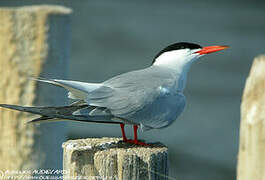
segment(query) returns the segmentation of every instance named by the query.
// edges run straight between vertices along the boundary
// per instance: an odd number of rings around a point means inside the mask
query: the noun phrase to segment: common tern
[[[92,83],[54,79],[37,79],[35,80],[65,88],[68,92],[68,97],[77,101],[67,106],[55,107],[27,107],[15,105],[0,104],[1,107],[42,115],[41,117],[30,121],[31,123],[38,122],[56,121],[69,120],[85,122],[108,123],[113,123],[120,124],[122,133],[123,141],[140,145],[147,145],[143,142],[140,142],[137,137],[137,130],[139,125],[144,130],[165,128],[173,123],[177,119],[184,109],[186,100],[183,92],[186,84],[187,74],[192,63],[196,61],[201,56],[228,48],[228,46],[213,46],[203,47],[197,44],[184,42],[180,42],[169,45],[157,54],[154,58],[151,66],[143,69],[129,72],[115,76],[101,83]],[[124,127],[125,124],[133,125],[134,133],[134,139],[132,140],[126,138]]]

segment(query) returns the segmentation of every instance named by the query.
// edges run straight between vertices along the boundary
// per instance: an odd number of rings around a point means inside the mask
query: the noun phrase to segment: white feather
[[[64,80],[54,79],[33,79],[42,82],[44,82],[62,87],[69,91],[68,93],[68,97],[72,99],[82,99],[82,100],[86,99],[86,98],[89,93],[102,86],[102,84],[100,83],[90,83],[75,81]]]
[[[177,77],[178,86],[177,84],[178,89],[177,90],[182,92],[184,89],[186,84],[187,78],[187,74],[190,68],[191,64],[201,56],[197,53],[193,53],[201,49],[192,49],[194,50],[186,49],[179,49],[181,50],[176,50],[165,52],[156,58],[156,59],[153,65],[156,66],[160,66],[168,68],[173,70],[177,74],[176,78]]]

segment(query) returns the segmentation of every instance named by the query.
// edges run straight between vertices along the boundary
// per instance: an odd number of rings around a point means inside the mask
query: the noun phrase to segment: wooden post
[[[64,175],[64,179],[74,178],[75,179],[81,178],[82,179],[127,180],[127,179],[138,180],[138,179],[145,180],[161,180],[168,179],[167,147],[161,144],[155,144],[151,146],[138,146],[122,142],[120,138],[87,138],[89,139],[69,140],[63,144],[64,154],[63,163]]]
[[[239,180],[265,180],[265,55],[255,58],[248,78],[247,77],[246,85],[244,90],[242,102],[241,107],[241,114],[240,137],[240,141],[238,161],[237,178]]]
[[[24,105],[45,105],[58,104],[63,98],[59,98],[62,91],[40,83],[28,79],[28,77],[45,77],[64,78],[67,73],[67,66],[69,58],[70,44],[70,27],[69,20],[70,9],[58,6],[28,6],[16,8],[0,8],[0,103]],[[60,167],[62,156],[60,150],[61,143],[66,138],[61,126],[60,129],[57,124],[36,126],[24,124],[26,121],[35,117],[29,114],[0,108],[0,172],[16,170],[43,168],[56,168]]]

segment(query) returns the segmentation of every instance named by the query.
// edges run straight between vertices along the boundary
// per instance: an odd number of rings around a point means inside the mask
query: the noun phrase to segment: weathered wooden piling
[[[255,58],[249,76],[247,79],[244,91],[243,96],[241,107],[241,114],[240,137],[240,142],[238,159],[237,178],[239,180],[265,180],[265,55]]]
[[[137,179],[146,180],[161,180],[168,179],[168,164],[167,160],[168,156],[167,149],[164,145],[158,143],[150,146],[145,146],[133,145],[122,142],[120,138],[89,138],[87,139],[69,140],[63,144],[64,154],[63,163],[64,175],[64,179],[90,179],[119,180],[139,180]]]
[[[0,8],[0,103],[24,105],[45,105],[58,104],[62,99],[59,98],[62,91],[55,88],[51,88],[47,85],[43,85],[35,81],[29,80],[28,77],[45,77],[64,78],[67,73],[67,68],[69,59],[70,43],[70,17],[71,10],[60,6],[26,6],[15,8]],[[57,168],[61,163],[62,156],[60,150],[61,143],[64,139],[64,135],[61,126],[59,131],[58,125],[41,125],[40,127],[25,124],[26,121],[34,117],[27,113],[22,113],[10,110],[0,108],[0,171],[43,168]]]

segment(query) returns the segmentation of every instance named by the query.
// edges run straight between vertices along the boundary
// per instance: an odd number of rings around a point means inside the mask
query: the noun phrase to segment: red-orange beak
[[[201,55],[212,53],[218,51],[223,50],[227,48],[229,48],[229,46],[206,46],[208,47],[204,47],[200,50],[195,52],[195,53],[199,53]]]

